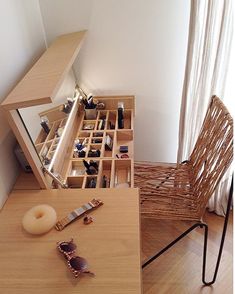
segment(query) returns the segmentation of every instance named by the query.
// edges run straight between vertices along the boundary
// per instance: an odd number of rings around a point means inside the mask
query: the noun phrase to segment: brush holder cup
[[[92,120],[96,119],[97,115],[97,110],[96,108],[90,109],[86,109],[85,107],[85,119],[88,120]]]

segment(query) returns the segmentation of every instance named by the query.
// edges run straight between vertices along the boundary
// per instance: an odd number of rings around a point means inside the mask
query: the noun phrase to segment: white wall
[[[0,37],[1,41],[0,52],[0,74],[1,78],[0,87],[0,102],[3,101],[6,96],[15,85],[37,59],[45,49],[45,39],[38,0],[9,0],[5,1],[0,1]],[[15,143],[15,139],[2,113],[0,111],[0,196],[0,208],[3,204],[15,181],[18,171],[18,165],[13,152],[13,147]]]
[[[91,1],[59,0],[40,0],[40,4],[47,37],[49,42],[58,34],[81,30],[85,28],[89,30],[85,43],[79,55],[75,68],[80,85],[87,89],[95,94],[135,94],[137,109],[135,127],[135,150],[136,160],[167,161],[176,161],[179,113],[186,55],[190,0],[184,0],[118,0],[95,0]]]
[[[52,42],[56,36],[67,33],[74,32],[86,29],[89,27],[92,6],[93,0],[39,0],[46,36],[48,43]]]
[[[174,161],[176,157],[179,111],[185,61],[190,1],[184,0],[150,0],[146,1],[142,0],[40,0],[40,9],[38,0],[9,0],[0,2],[0,36],[1,40],[0,53],[0,103],[20,78],[24,75],[45,49],[44,30],[45,26],[47,40],[49,44],[56,36],[61,34],[85,29],[89,30],[85,43],[75,67],[81,85],[88,90],[98,94],[135,94],[137,101],[135,151],[137,160]],[[2,113],[0,111],[0,207],[2,206],[17,176],[18,166],[13,154],[13,148],[15,140]],[[44,28],[41,19],[41,12],[43,17]]]

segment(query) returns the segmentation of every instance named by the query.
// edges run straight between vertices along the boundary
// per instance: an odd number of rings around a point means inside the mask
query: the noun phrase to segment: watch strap
[[[63,230],[66,226],[75,220],[79,218],[87,212],[92,210],[104,204],[103,203],[101,200],[100,200],[94,199],[89,202],[74,210],[65,217],[56,223],[55,228],[59,231]]]

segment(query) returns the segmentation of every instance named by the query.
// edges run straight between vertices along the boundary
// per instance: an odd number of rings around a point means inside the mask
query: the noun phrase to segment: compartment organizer
[[[64,170],[64,176],[69,188],[79,188],[83,189],[92,188],[125,188],[134,187],[134,165],[133,158],[134,154],[133,141],[134,111],[134,96],[125,97],[96,97],[98,101],[103,102],[106,108],[97,111],[96,119],[89,120],[85,118],[83,110],[79,115],[81,119],[78,126],[70,152],[70,155],[67,166]],[[119,101],[124,101],[124,129],[118,129],[118,117],[117,106]],[[98,170],[93,174],[88,174],[84,165],[84,160],[88,165],[95,161],[98,166]],[[121,152],[124,148],[125,153]],[[121,148],[121,146],[126,146]]]

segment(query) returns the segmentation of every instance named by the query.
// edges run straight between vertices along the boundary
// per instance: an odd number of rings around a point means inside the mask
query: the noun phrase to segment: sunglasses
[[[87,273],[93,275],[95,274],[91,272],[88,269],[88,264],[85,258],[79,256],[75,256],[74,254],[76,250],[77,247],[72,238],[71,239],[69,242],[64,241],[58,242],[57,243],[57,248],[59,251],[59,252],[63,254],[67,261],[67,264],[70,270],[71,270],[75,277],[76,278],[82,273]]]

